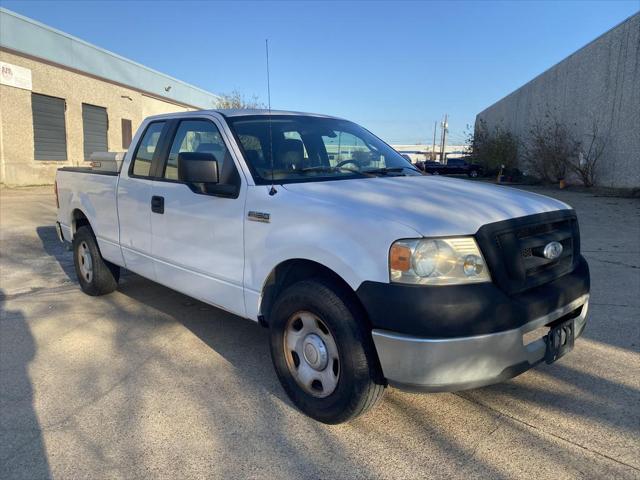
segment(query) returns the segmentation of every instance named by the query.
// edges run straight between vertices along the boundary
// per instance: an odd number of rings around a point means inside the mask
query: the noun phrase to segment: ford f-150
[[[62,167],[56,175],[59,239],[71,244],[80,288],[89,295],[104,295],[116,290],[121,267],[212,305],[257,322],[269,329],[271,354],[277,377],[296,407],[326,424],[346,421],[370,409],[388,386],[419,391],[455,391],[507,380],[542,362],[552,363],[570,350],[585,327],[590,287],[588,266],[580,251],[580,238],[575,210],[558,200],[513,188],[422,174],[397,152],[367,130],[347,120],[327,116],[278,111],[222,110],[201,111],[155,116],[144,120],[122,162],[108,169]]]

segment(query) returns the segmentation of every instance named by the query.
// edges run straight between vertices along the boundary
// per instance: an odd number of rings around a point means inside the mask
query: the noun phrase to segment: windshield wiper
[[[367,171],[361,171],[342,167],[320,166],[315,166],[313,167],[309,167],[298,170],[295,170],[295,172],[303,173],[314,172],[327,173],[342,172],[346,172],[358,174],[367,176]]]
[[[390,173],[401,173],[401,175],[406,175],[402,173],[405,170],[418,171],[408,167],[387,167],[385,168],[380,168],[363,170],[362,173],[377,174],[386,175]]]

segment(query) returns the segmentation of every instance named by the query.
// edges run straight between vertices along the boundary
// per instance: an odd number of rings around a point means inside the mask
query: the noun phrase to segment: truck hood
[[[399,176],[289,184],[283,185],[286,190],[328,205],[330,209],[350,210],[356,223],[358,216],[381,217],[401,223],[412,228],[422,236],[474,235],[480,227],[488,223],[540,213],[566,209],[571,209],[569,205],[551,198],[522,190],[475,181],[448,178],[439,176]]]

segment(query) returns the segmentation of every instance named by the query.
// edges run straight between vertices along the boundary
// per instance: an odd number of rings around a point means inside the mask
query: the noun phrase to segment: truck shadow
[[[567,358],[553,365],[542,365],[517,380],[455,394],[484,407],[488,417],[497,413],[489,405],[507,403],[525,418],[529,406],[544,409],[553,404],[555,415],[576,417],[581,422],[598,425],[637,436],[640,431],[631,419],[635,414],[632,406],[639,397],[639,390],[582,370]],[[118,291],[132,299],[170,316],[187,328],[210,348],[222,356],[234,366],[242,380],[259,391],[262,398],[274,398],[291,406],[290,402],[280,386],[272,367],[268,344],[268,332],[255,323],[227,313],[132,274]],[[439,408],[432,398],[417,402],[428,406],[423,412],[415,406],[416,396],[392,390],[379,408],[390,412],[397,422],[404,423],[409,422],[441,450],[453,456],[455,452],[466,455],[464,448],[447,438],[450,433],[445,428],[433,426],[429,416],[440,414],[432,409]],[[405,442],[367,422],[367,415],[351,424],[365,432],[370,430],[389,437],[390,442]],[[570,389],[541,386],[535,377],[549,378],[566,385]],[[489,465],[484,465],[475,458],[476,465],[494,479],[502,476]],[[449,394],[438,394],[442,407],[448,403]],[[549,447],[539,440],[541,450]],[[376,410],[371,415],[383,414]],[[278,428],[272,424],[270,428]]]
[[[271,365],[267,330],[261,327],[255,322],[242,318],[199,301],[132,273],[130,271],[119,284],[118,292],[167,316],[174,319],[185,327],[209,347],[237,367],[249,381],[260,385],[268,394],[273,395],[282,400],[286,400],[286,396],[281,389]]]
[[[64,244],[59,241],[55,227],[51,226],[38,226],[36,229],[36,233],[42,243],[42,248],[47,255],[54,257],[67,277],[75,283],[77,283],[74,264],[72,255],[65,248]]]
[[[294,419],[305,424],[305,429],[309,434],[293,440],[288,431],[293,407],[280,385],[271,364],[267,331],[256,323],[228,313],[130,273],[119,286],[118,293],[144,306],[144,310],[155,312],[154,317],[166,318],[168,323],[174,320],[205,344],[216,355],[222,356],[225,361],[217,364],[220,368],[212,367],[212,359],[204,360],[202,366],[183,363],[156,353],[156,365],[169,363],[172,374],[187,379],[197,378],[198,387],[189,392],[190,401],[198,404],[199,423],[219,426],[213,433],[216,443],[225,445],[228,461],[216,464],[215,478],[230,478],[238,476],[238,462],[260,468],[258,477],[269,476],[268,472],[274,459],[282,470],[287,472],[287,478],[319,478],[336,476],[327,472],[326,450],[330,451],[334,462],[330,468],[338,472],[358,472],[368,478],[377,476],[360,459],[341,448],[341,441],[325,426],[296,412]],[[245,450],[246,445],[251,445],[251,458],[237,458],[237,452]],[[115,339],[116,344],[125,344],[127,327],[123,327],[123,339]],[[131,390],[127,396],[133,400],[141,395],[137,390]],[[323,445],[324,453],[318,451],[317,445]]]
[[[42,436],[42,430],[34,407],[33,390],[29,374],[29,364],[36,356],[36,345],[29,326],[22,312],[18,310],[7,310],[5,304],[7,299],[3,290],[0,290],[0,478],[37,478],[42,479],[51,478],[47,457]]]

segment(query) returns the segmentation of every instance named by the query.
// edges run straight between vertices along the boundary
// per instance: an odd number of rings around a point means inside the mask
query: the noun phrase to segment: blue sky
[[[272,108],[329,113],[357,121],[391,143],[431,142],[434,121],[440,119],[445,112],[450,116],[450,143],[462,142],[466,125],[473,123],[476,114],[639,10],[640,0],[620,1],[454,2],[176,2],[169,1],[117,2],[49,2],[0,0],[0,5],[217,94],[236,89],[248,95],[256,94],[266,102],[264,39],[269,38],[270,45]]]

